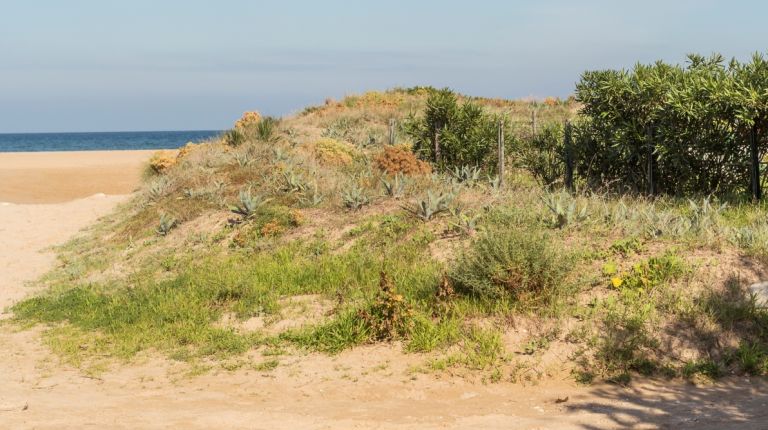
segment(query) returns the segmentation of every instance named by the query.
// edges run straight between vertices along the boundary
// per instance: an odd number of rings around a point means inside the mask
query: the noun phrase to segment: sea
[[[62,133],[0,133],[0,152],[32,152],[55,151],[123,150],[174,149],[183,146],[187,143],[204,141],[217,136],[223,132],[217,130],[194,131],[149,131],[127,132],[84,132]]]

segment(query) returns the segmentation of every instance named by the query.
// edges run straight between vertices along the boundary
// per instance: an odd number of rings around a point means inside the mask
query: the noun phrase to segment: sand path
[[[282,359],[279,368],[270,372],[241,369],[234,371],[212,370],[199,376],[185,376],[186,366],[156,357],[146,357],[128,365],[118,365],[94,378],[61,362],[49,352],[38,330],[19,331],[7,325],[0,325],[0,429],[453,429],[598,429],[631,428],[722,429],[727,428],[768,429],[768,383],[737,378],[704,388],[687,384],[648,381],[626,388],[609,385],[581,387],[566,381],[553,381],[530,387],[507,383],[487,384],[448,377],[437,379],[434,375],[408,374],[408,366],[419,361],[417,357],[400,355],[394,348],[383,346],[364,347],[333,357],[314,355]],[[0,304],[9,305],[31,292],[23,283],[44,273],[56,262],[51,252],[39,252],[61,242],[109,210],[124,197],[93,197],[60,205],[0,205],[0,270]]]

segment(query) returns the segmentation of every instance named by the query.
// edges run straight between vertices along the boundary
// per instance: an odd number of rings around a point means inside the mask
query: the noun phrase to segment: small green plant
[[[376,299],[370,307],[359,312],[359,316],[370,329],[372,340],[379,341],[387,341],[408,337],[413,327],[413,310],[402,295],[398,293],[394,284],[385,272],[381,272],[380,277],[379,289]]]
[[[355,182],[351,182],[341,191],[341,198],[344,205],[347,209],[358,210],[370,203],[370,199],[365,193],[364,189],[360,185]]]
[[[452,217],[451,225],[454,231],[467,236],[474,236],[477,232],[477,222],[480,218],[480,214],[463,211],[461,208],[454,208],[450,210]]]
[[[385,191],[385,195],[397,199],[401,198],[404,194],[406,183],[405,177],[401,173],[397,173],[393,176],[391,181],[386,177],[381,177],[381,182],[383,186]]]
[[[618,276],[611,278],[611,284],[616,288],[622,288],[636,290],[647,291],[676,278],[684,274],[687,270],[686,266],[683,260],[672,254],[666,254],[664,255],[650,258],[646,261],[633,265],[630,271],[622,276]]]
[[[637,237],[631,237],[633,238],[620,239],[611,244],[609,248],[611,252],[619,254],[623,256],[627,256],[633,253],[640,251],[643,247],[643,243]]]
[[[449,210],[449,206],[454,197],[452,194],[446,193],[435,194],[429,189],[425,198],[418,200],[414,203],[404,205],[403,208],[405,210],[410,214],[426,222],[431,220],[437,215]]]
[[[164,213],[160,217],[158,226],[156,230],[157,234],[161,236],[166,236],[177,224],[177,220],[173,217]]]
[[[547,194],[541,198],[547,208],[551,213],[551,224],[557,228],[563,228],[574,223],[580,222],[588,218],[588,214],[586,205],[579,210],[577,208],[576,200],[564,193],[558,194]]]
[[[252,218],[262,206],[271,200],[270,198],[266,198],[262,195],[258,194],[252,194],[250,188],[239,192],[239,203],[235,205],[230,206],[230,210],[246,219]]]
[[[242,130],[235,128],[237,129],[231,129],[224,133],[223,138],[223,142],[227,145],[233,147],[238,147],[242,145],[246,140],[246,136]]]
[[[255,128],[255,135],[258,140],[265,143],[273,143],[279,140],[278,136],[276,134],[277,128],[279,124],[279,120],[273,117],[269,116],[261,119],[257,124]]]

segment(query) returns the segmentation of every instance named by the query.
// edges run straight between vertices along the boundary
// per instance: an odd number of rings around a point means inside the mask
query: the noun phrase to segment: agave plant
[[[302,196],[301,195],[300,201],[306,206],[314,207],[319,205],[324,200],[324,196],[318,191],[318,186],[316,182],[313,182],[312,186],[305,189]]]
[[[232,154],[232,158],[239,167],[245,167],[249,165],[253,161],[249,152],[236,152]]]
[[[285,162],[289,160],[290,158],[289,154],[281,148],[277,146],[272,149],[274,160],[277,162]]]
[[[283,173],[283,185],[282,190],[287,193],[297,193],[304,192],[308,186],[303,177],[300,173],[296,173],[290,169]]]
[[[239,203],[235,205],[230,206],[231,211],[242,216],[245,219],[253,217],[260,207],[271,200],[270,198],[266,198],[262,195],[258,194],[255,195],[251,193],[251,189],[249,187],[248,189],[239,191]]]
[[[689,199],[689,205],[690,213],[689,220],[691,229],[698,231],[703,231],[715,227],[717,224],[719,216],[724,212],[727,207],[726,203],[718,205],[713,205],[710,197],[706,197],[699,203]]]
[[[171,187],[172,183],[171,179],[165,176],[161,176],[154,180],[150,183],[147,189],[147,193],[149,200],[155,201],[165,196]]]
[[[488,177],[488,182],[491,188],[494,192],[496,192],[500,191],[501,187],[501,179],[499,175],[493,177],[489,176]]]
[[[478,181],[480,177],[481,171],[478,167],[466,166],[456,167],[452,170],[450,172],[451,175],[457,182],[466,184],[471,185]]]
[[[442,193],[436,195],[429,189],[425,198],[410,204],[404,205],[402,208],[412,215],[424,221],[429,221],[439,214],[448,211],[449,205],[453,199],[453,195]]]
[[[586,205],[577,211],[576,200],[566,194],[549,194],[541,198],[545,205],[550,211],[552,215],[552,224],[558,228],[562,228],[573,223],[582,221],[588,217],[587,207]]]
[[[357,210],[370,203],[370,200],[360,185],[353,182],[342,190],[341,197],[343,203],[346,208],[353,210]]]
[[[158,226],[156,230],[157,234],[161,236],[165,236],[178,224],[176,219],[171,216],[164,213],[165,214],[161,214]]]
[[[382,185],[384,186],[385,194],[390,197],[397,199],[401,198],[403,195],[405,190],[406,182],[405,176],[401,173],[397,173],[393,178],[391,182],[386,176],[381,178]]]

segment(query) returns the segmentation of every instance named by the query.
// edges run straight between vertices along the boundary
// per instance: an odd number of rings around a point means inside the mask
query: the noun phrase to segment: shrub
[[[417,158],[413,152],[405,146],[399,145],[394,146],[385,146],[383,151],[374,157],[374,165],[380,170],[390,175],[394,175],[399,173],[407,175],[431,174],[431,168],[429,164]]]
[[[171,216],[166,214],[162,214],[159,220],[158,228],[156,230],[157,234],[161,236],[166,236],[177,224],[177,220]]]
[[[516,300],[547,301],[562,285],[567,265],[552,245],[546,233],[514,228],[496,228],[483,233],[459,259],[448,276],[458,292],[478,297],[495,299],[509,297]]]
[[[721,55],[715,54],[710,57],[689,55],[685,66],[660,62],[646,65],[638,63],[632,70],[606,70],[585,72],[576,86],[576,98],[582,105],[581,113],[589,120],[576,128],[576,172],[592,186],[610,186],[623,190],[675,195],[719,193],[725,195],[743,192],[750,181],[750,134],[755,133],[757,151],[764,152],[767,141],[765,131],[768,124],[768,99],[764,90],[768,74],[768,61],[758,53],[748,62],[728,61]],[[652,185],[648,180],[649,165],[654,179]]]
[[[161,174],[163,173],[176,164],[177,158],[176,154],[174,154],[174,151],[166,150],[162,150],[154,153],[149,161],[150,168],[156,173]]]
[[[447,88],[442,90],[434,90],[430,93],[423,116],[418,118],[412,115],[404,124],[404,132],[415,140],[414,150],[423,157],[432,160],[438,161],[435,149],[435,138],[438,138],[440,150],[440,167],[452,167],[470,165],[480,166],[490,171],[496,171],[496,163],[498,139],[498,123],[503,118],[488,113],[479,105],[470,101],[459,104],[456,94]],[[510,146],[512,137],[509,132],[504,146]]]
[[[248,111],[244,112],[241,118],[235,122],[235,129],[245,129],[249,127],[253,126],[261,122],[262,116],[256,111]]]
[[[565,173],[564,147],[563,134],[563,126],[557,123],[550,123],[545,125],[537,134],[526,140],[525,144],[521,145],[519,156],[520,158],[520,165],[531,173],[542,186],[550,187],[559,181],[563,181]]]
[[[312,146],[313,153],[321,163],[337,166],[343,166],[350,165],[358,154],[357,150],[351,145],[329,138],[322,138],[314,143]]]

